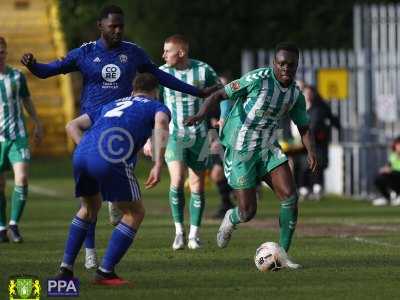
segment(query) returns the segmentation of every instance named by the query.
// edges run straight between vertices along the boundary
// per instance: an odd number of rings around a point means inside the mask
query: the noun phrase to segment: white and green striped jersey
[[[207,126],[205,121],[195,126],[188,127],[184,126],[183,122],[187,117],[195,115],[199,110],[202,103],[203,99],[186,94],[164,87],[160,87],[160,97],[164,102],[165,105],[170,109],[172,118],[169,127],[170,134],[171,134],[181,137],[192,137],[199,133],[202,136],[206,136],[207,132]],[[191,85],[201,88],[213,86],[219,82],[216,72],[207,64],[198,60],[190,59],[188,68],[184,70],[178,70],[167,65],[160,66],[160,69]]]
[[[29,96],[29,92],[26,81],[25,76],[18,70],[9,66],[6,66],[5,73],[0,73],[0,141],[11,140],[27,136],[27,132],[22,109],[22,103],[23,99]]]
[[[224,124],[221,135],[221,141],[227,147],[232,147],[236,150],[241,151],[247,151],[258,150],[267,148],[273,150],[279,147],[277,141],[277,130],[279,127],[279,122],[287,113],[297,126],[302,126],[307,125],[310,120],[306,111],[305,99],[302,93],[294,83],[285,89],[276,79],[272,68],[261,68],[252,71],[246,74],[241,78],[232,82],[225,86],[225,90],[229,98],[235,101],[234,105]]]

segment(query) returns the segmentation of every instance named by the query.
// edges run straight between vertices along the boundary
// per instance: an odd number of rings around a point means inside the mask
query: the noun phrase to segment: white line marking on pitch
[[[385,242],[381,242],[376,240],[363,238],[364,237],[352,236],[338,236],[341,238],[345,238],[353,240],[357,242],[369,244],[381,246],[392,247],[396,248],[400,248],[400,245],[397,245]]]
[[[61,197],[61,196],[57,191],[50,189],[42,187],[35,185],[29,184],[29,192],[50,197]]]

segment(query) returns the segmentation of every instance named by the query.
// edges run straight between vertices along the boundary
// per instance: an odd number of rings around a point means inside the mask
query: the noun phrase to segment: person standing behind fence
[[[304,199],[307,197],[314,200],[320,200],[322,194],[324,189],[324,171],[328,166],[329,162],[328,151],[328,147],[331,140],[331,133],[332,125],[340,131],[340,122],[337,116],[333,115],[329,106],[321,97],[314,86],[309,85],[305,85],[303,91],[306,101],[307,109],[310,119],[310,130],[315,140],[315,147],[318,160],[319,171],[315,175],[306,167],[303,168],[303,176],[300,176],[299,189],[300,197]]]
[[[380,193],[381,197],[373,200],[373,206],[382,206],[390,204],[395,205],[400,205],[400,136],[394,140],[391,148],[391,152],[389,156],[389,160],[387,165],[383,166],[379,171],[379,173],[375,179],[375,185],[377,189]],[[391,192],[395,192],[397,195],[396,201],[391,201]]]

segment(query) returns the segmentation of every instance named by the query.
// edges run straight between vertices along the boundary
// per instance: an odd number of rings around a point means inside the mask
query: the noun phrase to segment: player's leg
[[[184,249],[185,245],[184,218],[184,208],[185,204],[184,189],[184,184],[187,168],[183,161],[184,157],[184,143],[175,136],[174,135],[170,135],[166,149],[165,158],[168,168],[170,179],[169,202],[173,219],[175,226],[175,236],[172,248],[175,250]]]
[[[213,159],[214,163],[211,170],[210,175],[211,178],[216,185],[221,199],[221,203],[217,211],[213,217],[220,219],[224,217],[227,210],[233,207],[233,203],[231,201],[231,197],[232,189],[229,185],[226,178],[225,178],[222,161],[221,162],[219,157]]]
[[[18,224],[23,213],[27,198],[28,188],[28,176],[30,156],[29,144],[27,138],[19,138],[9,143],[8,158],[14,173],[14,187],[11,199],[11,212],[8,232],[10,240],[17,242],[21,242],[22,238],[19,232]]]
[[[217,245],[222,248],[227,246],[234,230],[239,223],[248,222],[255,216],[257,208],[257,198],[256,193],[257,177],[256,168],[259,157],[253,153],[240,153],[227,148],[225,153],[224,168],[225,175],[229,184],[234,190],[238,202],[238,206],[228,210],[219,228],[217,235]]]
[[[265,176],[270,178],[273,189],[275,193],[281,202],[280,207],[279,221],[280,227],[280,244],[282,248],[282,255],[286,265],[290,268],[295,269],[299,268],[302,266],[293,262],[292,262],[286,254],[290,247],[297,223],[298,213],[298,194],[297,194],[293,176],[287,162],[279,165],[270,171],[269,175]]]
[[[120,261],[134,241],[135,236],[145,215],[145,211],[142,200],[138,200],[134,202],[129,202],[125,201],[116,203],[118,208],[122,213],[122,218],[113,231],[103,259],[100,267],[96,272],[95,282],[98,284],[115,286],[116,285],[120,285],[128,283],[127,281],[120,278],[115,272],[115,267]]]
[[[190,229],[188,239],[188,249],[196,249],[200,248],[199,228],[200,228],[205,205],[204,194],[205,174],[205,170],[193,170],[189,167],[189,182],[191,193],[189,212],[190,212]]]
[[[179,250],[185,247],[184,215],[185,200],[184,193],[184,182],[187,168],[183,161],[176,161],[167,162],[170,179],[169,202],[170,206],[175,227],[175,238],[172,247],[175,250]]]
[[[26,162],[17,162],[12,165],[14,176],[14,187],[11,198],[11,212],[8,232],[10,240],[14,242],[18,243],[22,242],[22,237],[19,231],[18,225],[22,216],[26,204],[28,189],[28,180],[29,164]]]
[[[6,216],[6,203],[7,205],[5,194],[6,181],[4,172],[1,172],[0,175],[0,243],[9,242],[9,239],[7,235],[7,229],[6,225],[7,221]]]
[[[73,266],[76,258],[87,234],[88,228],[91,223],[96,220],[98,212],[101,206],[101,201],[96,192],[91,196],[83,196],[81,199],[81,205],[78,211],[72,220],[69,230],[67,240],[65,246],[63,259],[61,264],[60,271],[58,278],[68,278],[73,277]]]
[[[85,248],[85,261],[84,265],[86,269],[96,269],[98,266],[98,261],[97,254],[95,246],[95,232],[97,220],[97,218],[89,224],[87,234],[84,242]],[[92,196],[92,198],[96,198],[97,197],[99,199],[96,199],[96,203],[101,203],[101,198],[100,193],[96,195]]]

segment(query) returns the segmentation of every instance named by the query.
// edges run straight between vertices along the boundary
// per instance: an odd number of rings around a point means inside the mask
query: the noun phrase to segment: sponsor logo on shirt
[[[102,69],[102,76],[104,80],[110,83],[112,83],[116,81],[120,78],[121,74],[121,70],[120,69],[117,65],[113,64],[106,64]]]
[[[129,60],[128,59],[127,55],[123,54],[122,54],[120,55],[119,56],[120,61],[121,63],[125,63]]]
[[[240,83],[238,81],[235,81],[231,82],[230,86],[233,91],[236,91],[240,89]]]

